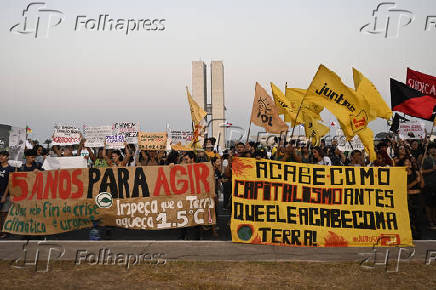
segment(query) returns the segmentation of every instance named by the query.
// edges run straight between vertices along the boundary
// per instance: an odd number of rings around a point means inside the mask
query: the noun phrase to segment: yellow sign
[[[327,166],[246,158],[234,158],[232,164],[233,179],[232,214],[231,229],[233,242],[272,245],[318,247],[362,247],[385,246],[412,246],[412,240],[407,203],[406,172],[405,167],[345,167]]]

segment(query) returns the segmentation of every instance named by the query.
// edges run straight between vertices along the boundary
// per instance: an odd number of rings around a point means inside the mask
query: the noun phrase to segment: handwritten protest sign
[[[137,144],[138,142],[138,134],[140,129],[139,127],[139,123],[131,122],[115,122],[112,127],[114,136],[115,135],[124,135],[125,137],[125,141],[129,144]]]
[[[24,154],[26,143],[26,129],[12,126],[10,131],[9,138],[9,164],[14,167],[21,167],[24,159]]]
[[[9,146],[9,138],[11,127],[12,126],[0,124],[0,151],[7,150]]]
[[[360,151],[364,150],[364,146],[361,141],[359,137],[357,135],[353,137],[350,141],[347,141],[347,139],[344,135],[342,130],[338,129],[336,133],[336,136],[332,139],[337,141],[337,147],[340,151],[345,152],[347,151],[350,152],[354,150],[360,150]]]
[[[99,220],[101,225],[122,227],[128,229],[140,229],[155,230],[215,224],[215,188],[214,171],[210,163],[195,163],[186,165],[116,168],[92,168],[66,169],[35,172],[21,172],[10,174],[10,185],[11,205],[7,219],[4,224],[3,231],[16,234],[29,235],[44,235],[53,234],[75,230],[92,226],[92,221]]]
[[[178,144],[182,145],[186,145],[192,142],[193,136],[193,135],[192,131],[188,130],[170,130],[168,136],[171,145]]]
[[[112,130],[112,126],[102,126],[90,127],[85,125],[84,128],[84,138],[86,139],[85,146],[88,147],[103,147],[106,139],[106,136],[112,136],[113,134]]]
[[[125,136],[123,135],[112,135],[110,136],[106,136],[106,148],[109,149],[121,149],[125,147],[125,143],[124,145],[125,140]]]
[[[407,201],[406,171],[404,167],[346,167],[326,166],[245,158],[234,158],[232,163],[233,181],[231,233],[234,242],[270,245],[320,247],[392,246],[411,246],[412,242]]]
[[[164,150],[166,149],[167,141],[167,132],[150,133],[146,132],[140,132],[138,138],[138,144],[140,149],[143,150]]]
[[[425,133],[425,125],[421,123],[415,122],[408,122],[406,123],[400,123],[399,128],[399,137],[402,139],[424,139],[426,134]]]
[[[76,127],[72,126],[60,125],[55,125],[54,130],[53,136],[52,145],[72,145],[79,144],[81,139],[81,134],[80,130]]]

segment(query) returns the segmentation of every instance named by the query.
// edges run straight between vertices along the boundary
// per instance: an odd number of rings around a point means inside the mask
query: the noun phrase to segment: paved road
[[[26,249],[28,261],[34,261],[37,249],[42,260],[46,260],[50,248],[54,249],[51,254],[54,259],[58,259],[75,261],[81,255],[83,259],[90,254],[99,257],[108,257],[110,252],[114,256],[119,253],[125,255],[152,254],[166,260],[213,261],[308,261],[331,262],[353,262],[360,263],[365,257],[374,258],[374,250],[370,248],[303,248],[271,246],[233,243],[229,241],[41,241],[31,240],[33,241],[0,241],[0,260],[15,260],[19,258],[23,259],[24,255],[23,249]],[[401,253],[399,248],[389,248],[389,261],[396,261],[400,252],[401,259],[423,263],[431,256],[433,257],[432,263],[436,264],[436,241],[415,241],[415,248],[402,248]],[[377,248],[377,261],[382,262],[386,256],[388,248]],[[101,262],[106,258],[100,258]]]

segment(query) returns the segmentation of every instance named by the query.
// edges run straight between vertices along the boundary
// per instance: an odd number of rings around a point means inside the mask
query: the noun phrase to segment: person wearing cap
[[[43,170],[40,164],[36,162],[35,161],[36,155],[37,155],[35,150],[31,149],[27,149],[24,154],[26,161],[19,170],[21,172],[36,172],[40,170]]]
[[[0,223],[1,229],[6,218],[9,208],[8,196],[9,194],[9,185],[8,187],[9,179],[9,174],[15,171],[15,168],[9,165],[8,160],[9,162],[9,152],[5,151],[1,151],[0,154]],[[0,238],[4,238],[7,236],[6,233],[0,233]]]

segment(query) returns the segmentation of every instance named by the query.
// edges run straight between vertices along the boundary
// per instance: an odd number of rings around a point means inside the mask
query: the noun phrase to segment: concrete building
[[[225,132],[225,127],[221,125],[225,122],[225,114],[224,91],[224,69],[222,61],[212,61],[210,66],[211,82],[211,110],[212,120],[215,120],[211,123],[212,129],[212,136],[217,139],[217,144],[221,148],[225,148],[225,143],[226,139]]]
[[[212,61],[210,65],[210,89],[211,99],[209,104],[208,102],[207,87],[207,71],[206,64],[201,60],[199,61],[192,61],[192,97],[208,114],[207,123],[209,127],[207,131],[209,137],[215,137],[220,148],[224,150],[226,140],[225,131],[226,127],[222,126],[226,121],[225,117],[224,88],[224,69],[222,61]]]
[[[207,112],[207,89],[206,68],[206,64],[202,61],[192,61],[192,96],[199,106],[203,108]]]

